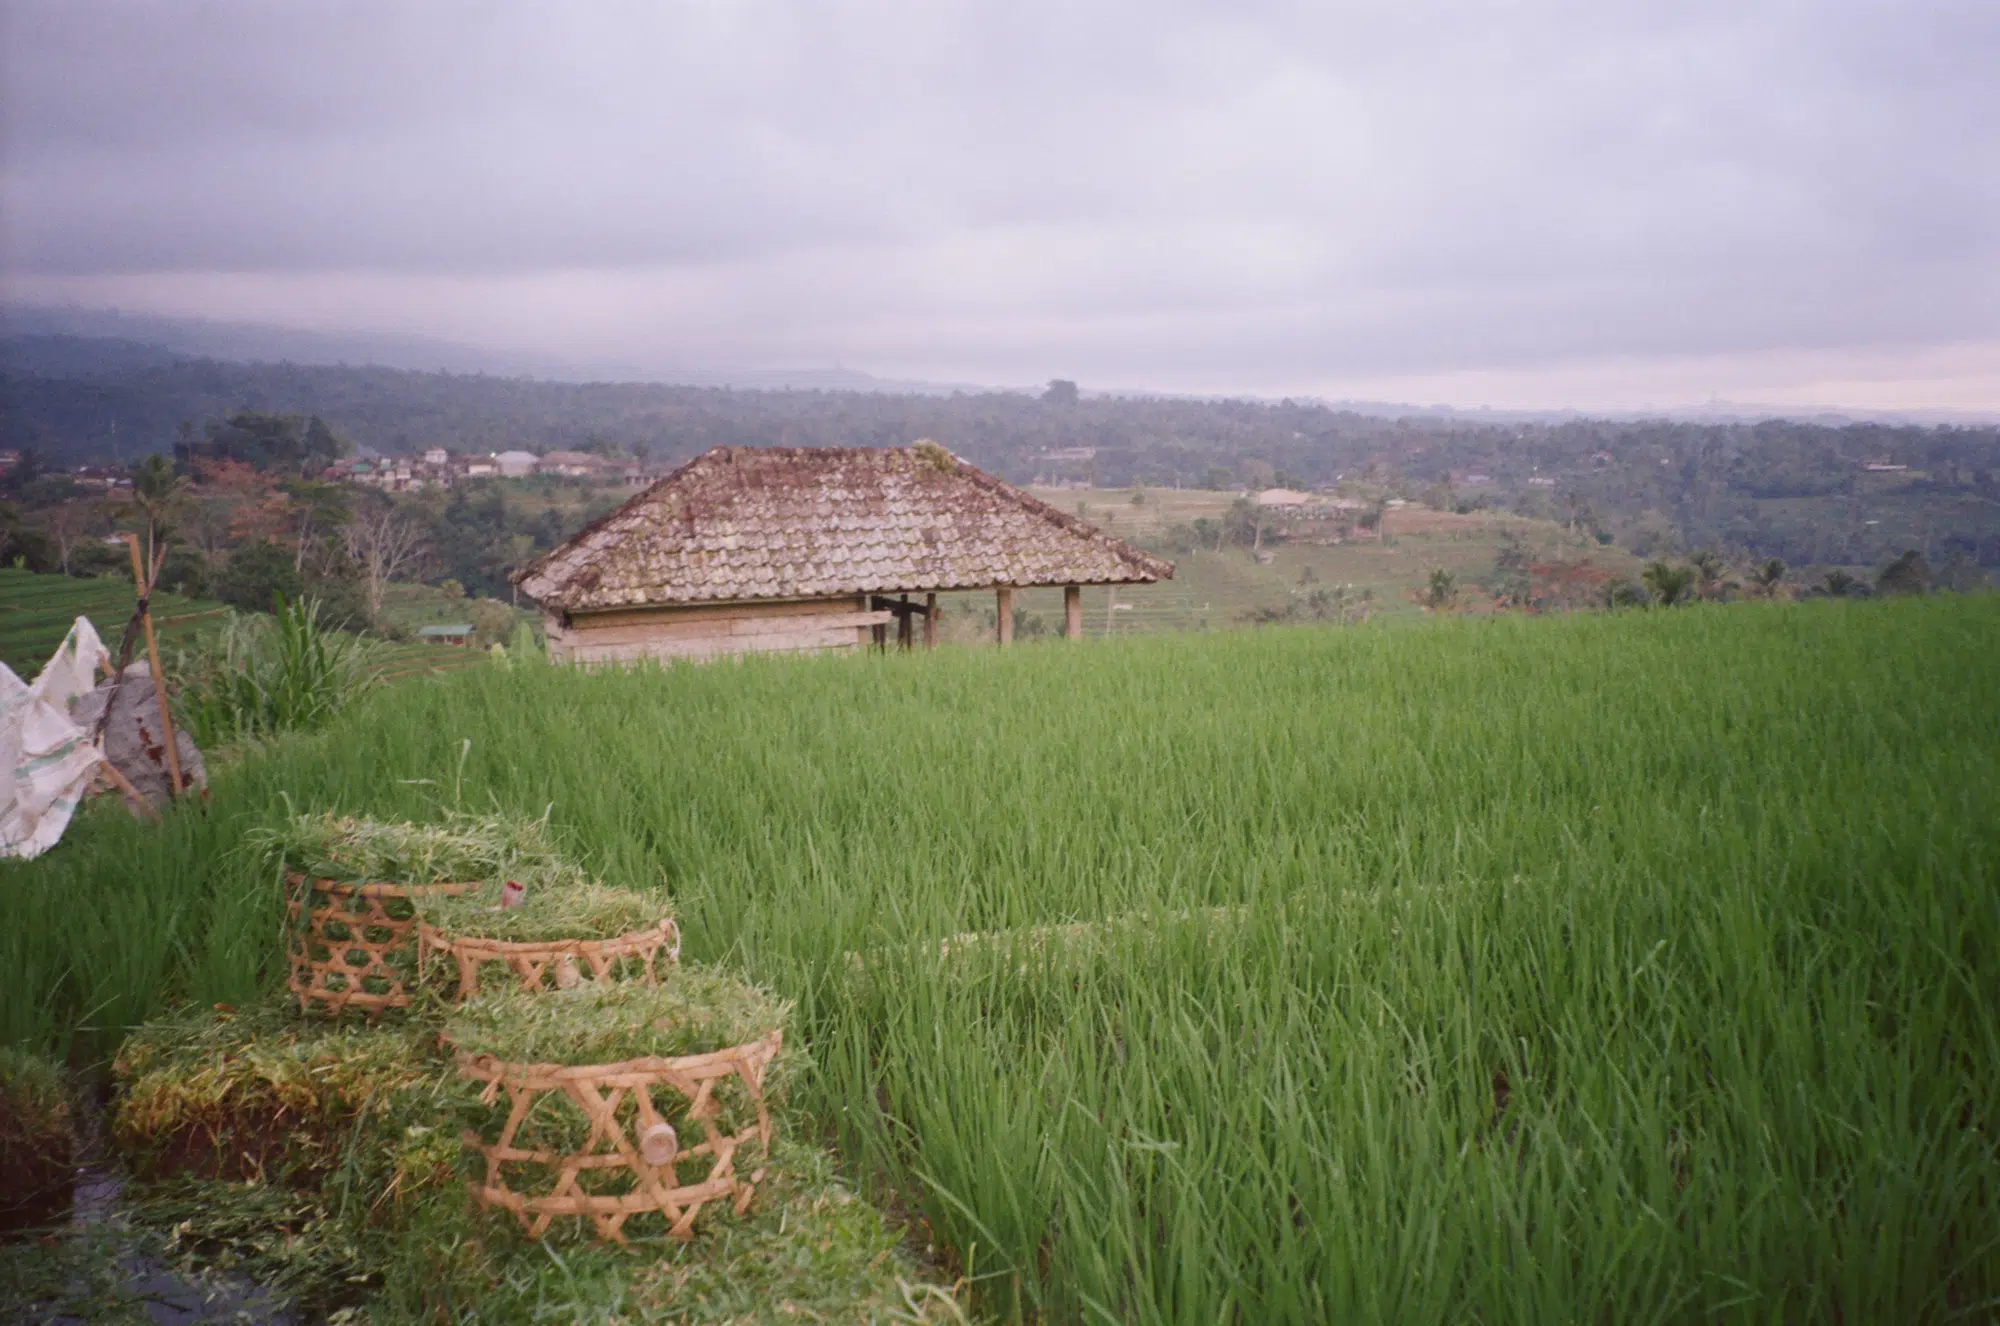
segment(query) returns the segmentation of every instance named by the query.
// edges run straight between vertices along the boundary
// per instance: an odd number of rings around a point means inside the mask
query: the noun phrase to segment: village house
[[[470,623],[426,625],[418,629],[417,636],[426,643],[465,646],[470,646],[476,627]]]
[[[121,489],[129,489],[132,485],[129,471],[117,466],[86,466],[75,467],[68,471],[69,478],[80,487],[97,489],[109,492]]]
[[[1033,482],[1041,486],[1072,488],[1086,488],[1092,486],[1096,473],[1095,461],[1098,449],[1092,447],[1074,447],[1043,450],[1033,459],[1037,472]]]
[[[601,457],[576,451],[559,450],[545,453],[535,465],[536,473],[558,475],[566,477],[597,477],[606,467]]]
[[[934,442],[896,449],[715,448],[691,461],[515,574],[515,584],[540,605],[551,657],[582,663],[885,646],[892,624],[901,647],[935,642],[939,591],[993,590],[998,643],[1012,641],[1015,591],[1031,587],[1064,587],[1066,634],[1081,637],[1083,585],[1149,584],[1172,576],[1173,568],[959,460]]]
[[[519,450],[502,451],[491,459],[502,477],[516,478],[528,476],[535,471],[539,459],[533,453]]]

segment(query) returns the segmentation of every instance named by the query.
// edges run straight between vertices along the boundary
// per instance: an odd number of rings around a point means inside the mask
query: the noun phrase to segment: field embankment
[[[797,1089],[856,1175],[895,1190],[998,1314],[1143,1321],[1953,1320],[1992,1312],[2000,1296],[2000,722],[2000,599],[1725,606],[1564,619],[1465,621],[1414,632],[1300,630],[586,675],[535,667],[483,669],[384,689],[318,737],[286,739],[217,778],[213,807],[145,829],[98,808],[43,862],[0,868],[0,1038],[99,1053],[167,996],[237,1002],[276,977],[277,891],[235,847],[292,806],[419,818],[452,801],[551,819],[598,875],[671,890],[692,958],[731,960],[790,999],[814,1068]]]

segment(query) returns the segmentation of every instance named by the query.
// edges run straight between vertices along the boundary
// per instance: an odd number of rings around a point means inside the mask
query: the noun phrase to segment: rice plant
[[[297,809],[436,821],[435,784],[461,768],[467,801],[549,824],[591,876],[670,897],[690,960],[726,964],[793,1005],[787,1038],[811,1059],[792,1096],[834,1139],[852,1177],[899,1200],[995,1319],[1139,1321],[1976,1321],[2000,1309],[2000,776],[2000,599],[1692,605],[1679,613],[1444,623],[1422,630],[1294,630],[897,657],[774,660],[587,674],[552,668],[487,669],[378,690],[319,735],[281,738],[218,777],[211,810],[178,809],[152,828],[93,813],[58,853],[0,870],[1,1036],[86,1056],[170,998],[235,1000],[275,980],[276,879],[240,844]]]
[[[377,680],[372,642],[321,627],[315,600],[302,599],[292,602],[279,601],[275,615],[230,613],[206,650],[180,654],[176,669],[182,719],[200,746],[236,745],[292,730],[316,731]]]

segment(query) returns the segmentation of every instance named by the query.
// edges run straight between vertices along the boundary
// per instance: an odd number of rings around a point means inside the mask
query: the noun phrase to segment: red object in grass
[[[525,886],[518,882],[509,880],[504,883],[501,893],[499,906],[503,909],[509,909],[519,906],[523,903],[525,895]]]

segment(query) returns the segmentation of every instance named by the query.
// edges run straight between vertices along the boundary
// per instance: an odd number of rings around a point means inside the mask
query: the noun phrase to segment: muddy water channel
[[[33,1227],[0,1230],[0,1318],[43,1326],[82,1326],[87,1323],[149,1323],[155,1326],[198,1326],[210,1323],[252,1323],[300,1326],[315,1318],[299,1313],[286,1296],[238,1276],[185,1270],[164,1256],[169,1234],[137,1219],[127,1193],[126,1178],[109,1143],[103,1091],[79,1091],[76,1098],[77,1149],[66,1203],[59,1199],[32,1214]]]

